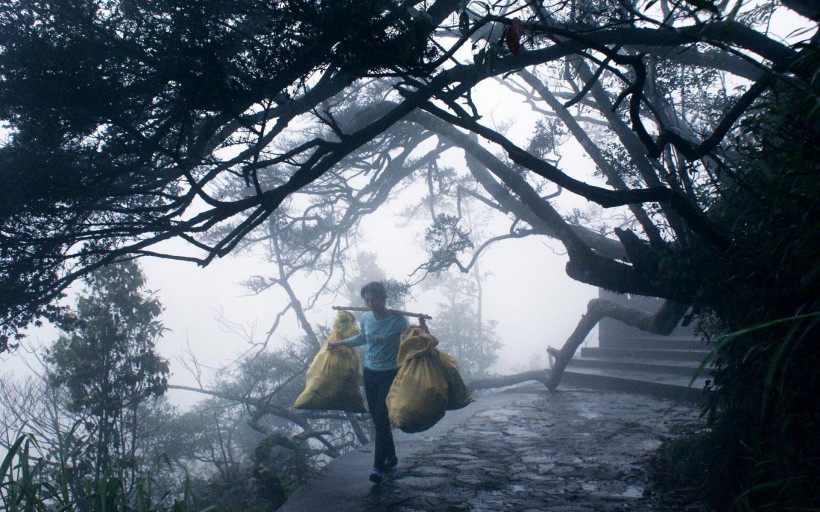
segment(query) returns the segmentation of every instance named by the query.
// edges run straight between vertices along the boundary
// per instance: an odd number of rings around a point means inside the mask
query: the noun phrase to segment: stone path
[[[496,511],[534,512],[539,511],[701,511],[705,509],[695,504],[682,503],[673,496],[658,496],[648,490],[644,470],[645,456],[659,445],[662,437],[674,435],[687,425],[699,420],[696,407],[667,400],[606,391],[569,390],[547,393],[542,386],[485,396],[451,417],[449,423],[420,434],[398,436],[399,467],[379,486],[357,483],[354,479],[366,480],[371,454],[366,446],[359,454],[348,454],[331,464],[341,466],[330,470],[293,496],[281,511],[320,510],[310,497],[320,500],[323,510],[389,511],[393,512]]]

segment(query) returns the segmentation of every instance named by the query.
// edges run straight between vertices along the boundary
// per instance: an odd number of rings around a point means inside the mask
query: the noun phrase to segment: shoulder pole
[[[388,309],[389,312],[401,315],[410,317],[428,319],[432,319],[432,317],[426,314],[409,312],[398,310]],[[356,306],[332,306],[332,310],[357,311],[370,311],[370,309],[366,307]]]

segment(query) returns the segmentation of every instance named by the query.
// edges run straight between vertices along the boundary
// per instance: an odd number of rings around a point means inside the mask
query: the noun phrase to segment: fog
[[[268,276],[274,274],[273,264],[266,262],[263,254],[241,253],[217,259],[204,269],[192,263],[158,258],[143,258],[140,262],[147,279],[147,288],[156,293],[164,308],[161,320],[168,330],[157,345],[158,351],[171,362],[171,385],[198,386],[197,381],[184,363],[195,358],[202,372],[202,384],[206,385],[218,369],[227,366],[251,348],[249,340],[262,341],[277,315],[288,303],[284,292],[273,288],[255,296],[240,284],[252,275]],[[483,321],[497,321],[496,333],[503,344],[491,373],[506,374],[547,366],[547,346],[560,347],[575,327],[589,300],[597,295],[598,289],[570,279],[563,270],[567,260],[560,242],[541,236],[497,242],[481,253],[479,264],[483,276]],[[401,281],[418,281],[423,273],[414,271],[426,260],[422,241],[428,218],[409,223],[399,213],[419,197],[406,189],[403,194],[364,219],[361,224],[359,242],[349,253],[368,252],[376,254],[377,263],[387,277]],[[42,369],[37,360],[42,350],[56,339],[59,333],[51,326],[30,329],[28,337],[16,352],[2,355],[3,374],[11,374],[18,378]],[[417,285],[404,309],[434,315],[429,324],[432,334],[436,334],[436,314],[440,298],[436,292]],[[304,334],[292,312],[287,312],[268,347],[274,347],[293,342]],[[349,305],[345,299],[328,297],[305,314],[314,325],[331,325],[334,315],[333,305]],[[186,407],[203,397],[195,393],[171,389],[168,396],[172,404]],[[315,290],[316,284],[296,277],[291,284],[304,302]],[[480,226],[485,235],[507,231],[509,220],[502,217]],[[571,145],[564,150],[576,159],[575,171],[592,173],[589,165]],[[190,253],[189,248],[177,240],[162,246],[167,252]],[[584,207],[577,199],[565,195],[558,197],[566,207]],[[76,298],[70,293],[65,302],[73,307]],[[594,330],[588,343],[596,343]],[[471,255],[466,253],[461,261],[466,262]],[[72,289],[74,293],[82,287],[76,284]]]
[[[261,341],[288,300],[283,291],[272,289],[255,296],[240,284],[252,275],[270,276],[275,273],[273,264],[266,262],[263,255],[236,254],[217,260],[204,269],[188,263],[158,259],[142,260],[150,289],[156,291],[165,308],[162,319],[169,331],[157,347],[172,363],[172,384],[193,386],[197,383],[181,362],[194,354],[207,381],[208,372],[225,366],[250,349],[247,338]],[[563,270],[568,259],[560,242],[541,236],[497,242],[482,253],[479,262],[483,276],[483,321],[497,321],[496,333],[504,346],[491,373],[506,374],[547,366],[546,348],[562,346],[584,312],[588,301],[598,295],[598,289],[570,279]],[[358,243],[348,253],[369,252],[376,255],[378,265],[389,279],[417,282],[423,273],[414,271],[428,258],[423,249],[423,234],[430,222],[428,217],[410,222],[401,213],[418,202],[427,189],[422,185],[406,189],[361,221]],[[493,122],[509,125],[507,136],[525,144],[538,117],[521,106],[521,117],[514,114],[518,109],[499,85],[490,83],[483,93],[476,95],[476,103],[487,102],[496,114]],[[601,181],[594,174],[595,166],[573,138],[561,147],[562,163],[574,177],[593,183]],[[428,326],[435,336],[439,296],[418,285],[406,306],[406,310],[434,315]],[[330,325],[335,315],[332,305],[345,305],[346,299],[327,297],[305,314],[314,325]],[[271,341],[273,347],[292,342],[304,334],[293,313],[288,312]],[[496,215],[480,226],[479,236],[486,237],[509,231],[509,219]],[[564,211],[588,209],[590,202],[565,192],[552,201]],[[304,302],[315,290],[316,283],[295,277],[290,283]],[[171,390],[169,397],[174,404],[185,405],[200,397],[188,392]],[[453,150],[441,156],[443,164],[464,166],[463,153]],[[170,249],[183,253],[189,249],[177,242],[169,245]],[[596,343],[594,329],[587,343]],[[461,259],[465,264],[472,254],[465,254]]]
[[[148,281],[147,288],[155,292],[164,306],[161,320],[168,330],[158,344],[158,351],[172,362],[170,384],[196,386],[196,380],[183,363],[193,355],[201,366],[205,384],[217,369],[226,366],[250,348],[246,337],[260,342],[271,326],[276,315],[287,303],[286,295],[274,289],[255,296],[240,284],[251,275],[270,275],[273,266],[261,255],[241,254],[218,259],[205,268],[190,263],[156,258],[140,260]],[[492,373],[507,374],[547,365],[546,346],[560,347],[575,327],[589,300],[597,295],[598,289],[572,280],[563,272],[567,259],[559,242],[540,236],[499,242],[485,251],[478,262],[486,276],[483,286],[483,313],[485,321],[497,321],[496,333],[504,345]],[[366,218],[362,224],[362,241],[353,251],[367,251],[377,254],[377,262],[389,278],[405,281],[425,259],[416,231],[394,212],[388,208]],[[40,367],[36,360],[39,351],[57,338],[58,332],[52,327],[33,328],[19,350],[2,356],[3,373],[21,377]],[[435,335],[438,295],[418,288],[406,306],[407,310],[431,314],[430,329]],[[314,325],[329,325],[335,316],[332,305],[348,305],[344,299],[333,300],[329,297],[306,314]],[[272,347],[292,342],[303,334],[291,312],[285,318],[271,342]],[[174,405],[187,406],[200,398],[198,394],[170,389],[169,398]],[[296,280],[297,291],[305,298],[313,291],[311,284]],[[66,303],[73,305],[75,296],[69,296]]]
[[[161,320],[169,330],[158,345],[160,352],[171,361],[172,374],[170,383],[180,385],[195,385],[195,380],[182,363],[192,353],[206,372],[224,366],[249,349],[246,336],[260,342],[271,326],[276,315],[286,304],[286,297],[275,289],[254,296],[241,286],[241,281],[252,275],[269,275],[273,267],[260,256],[242,255],[223,258],[202,269],[192,264],[157,259],[143,260],[142,264],[148,279],[148,288],[156,291],[165,308]],[[560,252],[561,245],[542,236],[503,241],[484,252],[480,261],[482,273],[488,273],[483,286],[484,295],[483,312],[485,321],[498,321],[496,332],[504,346],[492,371],[503,374],[547,365],[546,350],[548,345],[560,347],[574,328],[590,299],[598,294],[597,288],[573,281],[563,272],[567,257]],[[355,249],[376,253],[378,264],[390,279],[406,280],[422,261],[425,255],[413,238],[413,229],[400,227],[400,219],[388,213],[378,213],[368,217],[362,225],[363,241]],[[434,315],[429,324],[432,334],[436,331],[437,296],[435,292],[419,290],[406,306],[407,310]],[[313,324],[330,325],[334,316],[333,305],[347,305],[344,299],[328,299],[306,314]],[[302,333],[292,313],[286,317],[270,344],[276,346],[296,340]],[[190,393],[172,390],[168,396],[176,405],[185,405],[197,398]],[[305,298],[311,291],[310,284],[296,281],[298,291]],[[229,321],[234,327],[229,329],[222,319]]]
[[[139,260],[148,280],[147,288],[155,292],[165,308],[161,320],[168,330],[156,347],[171,362],[171,385],[197,386],[197,381],[183,362],[195,357],[201,368],[204,385],[217,369],[227,366],[251,348],[248,340],[261,341],[288,300],[283,291],[272,289],[255,296],[240,284],[253,275],[270,276],[276,271],[261,253],[230,254],[203,268],[192,263],[148,257]],[[483,321],[495,321],[498,338],[504,345],[491,372],[506,374],[547,366],[546,347],[561,347],[584,312],[588,301],[598,295],[598,289],[570,279],[563,270],[568,259],[560,242],[541,236],[500,241],[482,252],[479,263],[483,276]],[[428,258],[423,249],[423,234],[430,218],[409,221],[400,213],[416,204],[426,189],[420,190],[410,187],[361,221],[358,244],[348,253],[366,252],[375,253],[378,265],[388,278],[417,282],[423,273],[415,271]],[[487,102],[495,113],[493,122],[509,126],[507,136],[525,144],[538,117],[521,106],[522,116],[513,117],[517,109],[499,85],[491,83],[476,99],[476,103]],[[26,374],[40,347],[50,344],[59,335],[53,327],[31,329],[29,338],[17,353],[3,356],[3,373]],[[592,183],[601,181],[592,174],[596,167],[572,138],[561,147],[562,164],[573,177]],[[436,293],[417,286],[405,309],[435,316],[428,324],[434,336],[439,298]],[[345,305],[346,300],[327,297],[305,314],[314,325],[330,325],[335,315],[332,305]],[[304,334],[292,312],[288,312],[270,343],[273,347],[292,342]],[[484,238],[509,231],[509,219],[498,215],[479,227]],[[563,211],[588,208],[588,201],[565,192],[552,201]],[[296,277],[290,283],[304,302],[315,290],[316,284]],[[174,405],[189,405],[201,396],[173,389],[168,396]],[[161,252],[191,255],[191,249],[179,240],[163,243]],[[443,155],[444,164],[464,166],[461,151]],[[71,294],[65,303],[73,306],[75,299]],[[587,343],[596,343],[594,329]],[[464,254],[461,259],[465,264],[472,254]]]

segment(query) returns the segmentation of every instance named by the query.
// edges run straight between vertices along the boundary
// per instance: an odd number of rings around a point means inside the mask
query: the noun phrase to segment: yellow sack
[[[346,311],[339,311],[330,335],[315,357],[306,373],[306,387],[293,404],[296,409],[323,410],[339,410],[358,413],[367,411],[360,389],[360,383],[362,379],[359,357],[355,349],[339,345],[330,351],[327,347],[327,342],[334,340],[342,340],[353,336],[359,332],[352,314]]]
[[[388,412],[391,423],[407,433],[421,432],[430,428],[444,416],[448,403],[448,385],[446,375],[440,360],[440,353],[435,347],[438,343],[437,339],[415,326],[410,326],[403,334],[397,358],[399,370],[387,397]]]
[[[448,384],[448,397],[446,409],[451,410],[461,409],[474,401],[466,385],[458,372],[458,367],[455,358],[441,351],[437,351],[439,356],[440,363],[445,375],[445,378]]]

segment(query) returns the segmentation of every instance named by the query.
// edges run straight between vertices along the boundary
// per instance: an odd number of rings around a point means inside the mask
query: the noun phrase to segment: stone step
[[[699,350],[680,350],[672,349],[668,350],[648,349],[628,349],[597,347],[583,347],[580,354],[584,358],[596,358],[619,359],[633,360],[638,359],[649,359],[667,361],[694,361],[701,362],[709,355],[710,351],[705,349]]]
[[[599,346],[605,348],[641,349],[680,350],[711,350],[712,346],[701,340],[689,337],[636,337],[634,338],[625,338],[610,340],[603,340],[599,341]]]
[[[667,361],[661,360],[650,360],[630,361],[619,359],[576,357],[570,361],[568,368],[608,368],[618,370],[623,370],[656,373],[665,373],[673,375],[687,376],[691,376],[695,375],[701,363],[694,361],[671,360]],[[702,373],[702,375],[708,375],[709,371],[707,367]]]
[[[584,368],[568,368],[562,375],[561,386],[579,387],[609,390],[646,395],[699,404],[703,402],[706,396],[704,389],[706,378],[701,377],[692,381],[691,377],[652,372],[638,372],[608,369]]]

